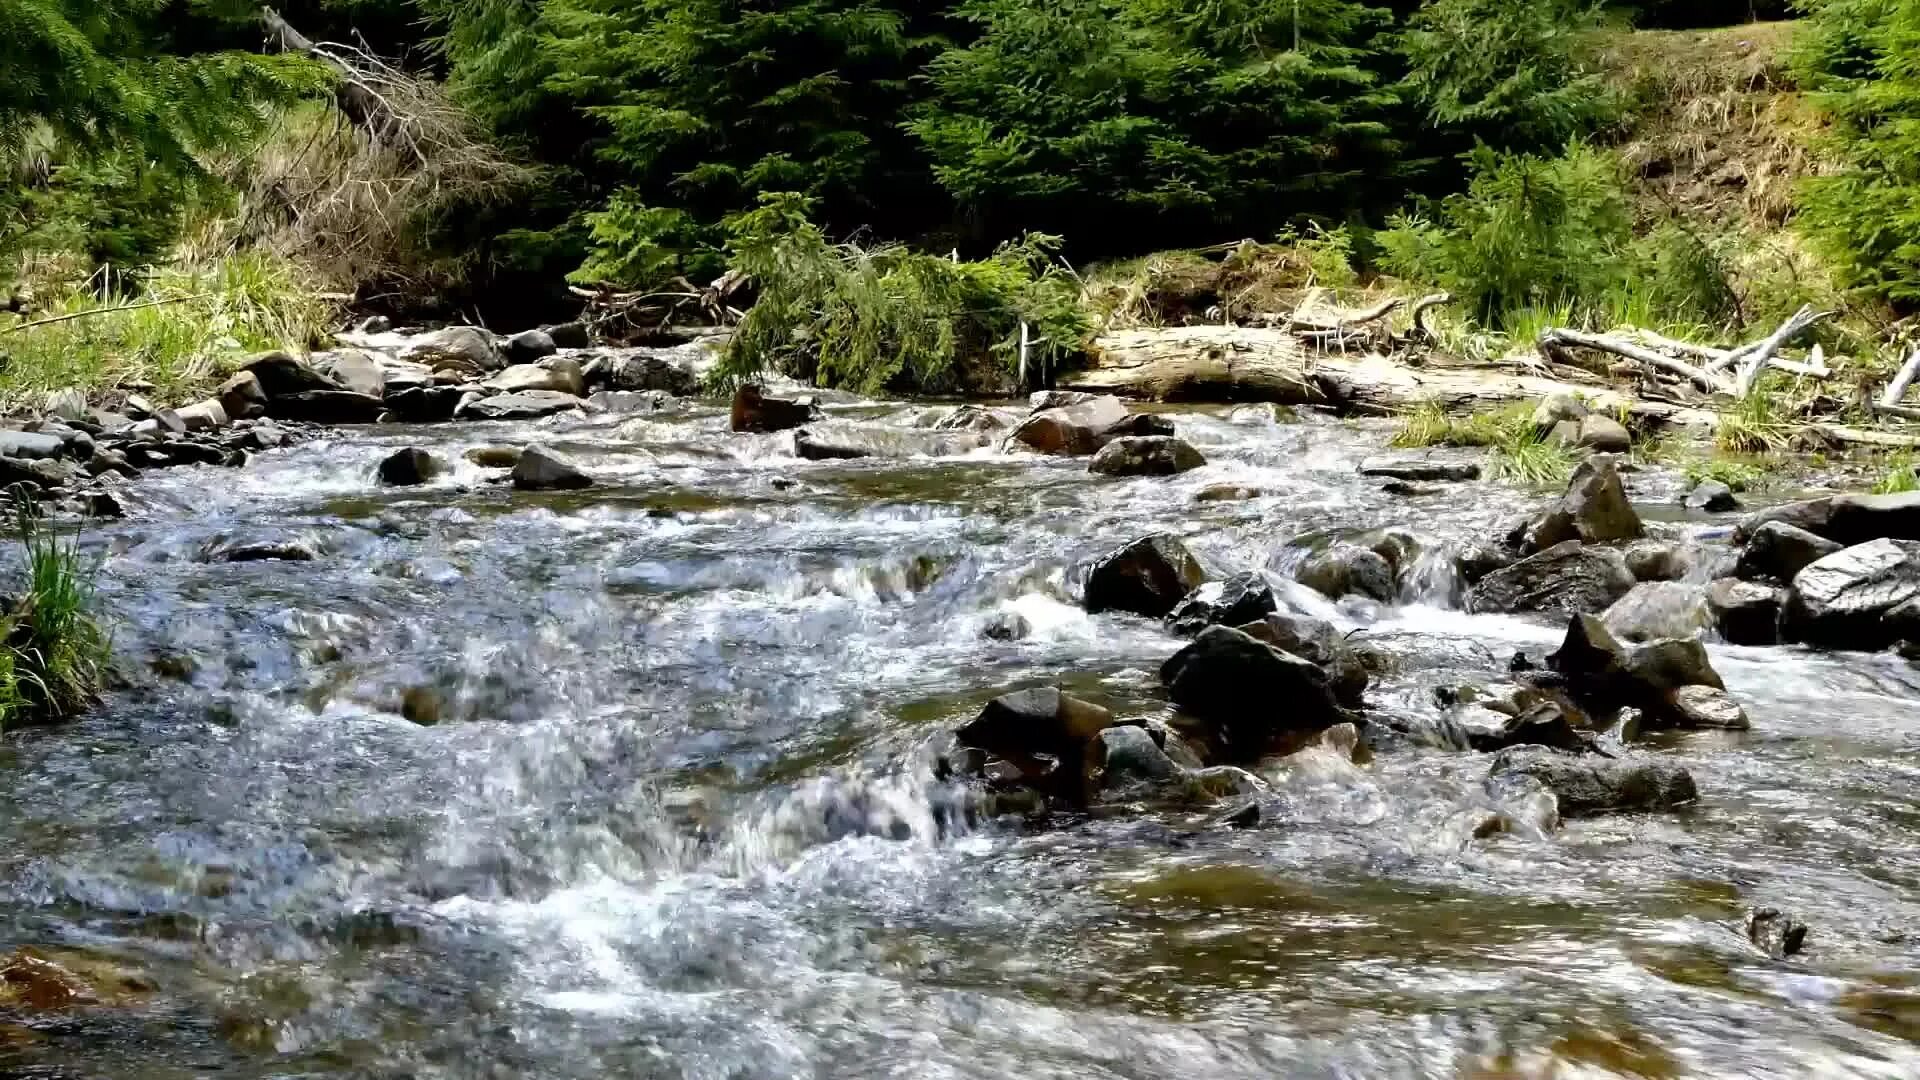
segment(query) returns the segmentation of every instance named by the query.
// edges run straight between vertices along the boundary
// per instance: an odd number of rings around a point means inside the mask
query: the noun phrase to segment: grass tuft
[[[1483,447],[1490,450],[1489,476],[1539,487],[1552,487],[1566,482],[1579,455],[1574,449],[1551,442],[1532,424],[1533,405],[1522,402],[1497,410],[1454,417],[1434,402],[1426,402],[1405,414],[1390,442],[1395,447],[1412,448],[1436,446]]]
[[[94,577],[98,567],[80,556],[77,539],[64,539],[46,526],[30,498],[15,497],[17,536],[25,557],[25,579],[21,593],[9,601],[9,609],[0,620],[0,728],[63,720],[83,710],[96,701],[108,661],[110,641],[95,611]]]
[[[1916,473],[1916,466],[1911,452],[1901,451],[1887,457],[1887,469],[1872,487],[1875,494],[1900,494],[1920,490],[1920,473]]]

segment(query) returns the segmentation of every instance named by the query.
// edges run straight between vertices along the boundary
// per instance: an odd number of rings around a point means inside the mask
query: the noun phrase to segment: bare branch
[[[1793,338],[1803,333],[1821,320],[1830,317],[1831,312],[1816,312],[1811,305],[1804,305],[1773,333],[1752,347],[1748,356],[1742,359],[1740,373],[1735,382],[1734,392],[1736,397],[1744,398],[1750,395],[1776,352]]]
[[[1541,335],[1538,344],[1543,354],[1555,348],[1579,347],[1591,349],[1625,357],[1661,370],[1665,370],[1685,377],[1707,392],[1725,391],[1728,386],[1696,367],[1675,358],[1615,337],[1591,334],[1566,328],[1551,328]]]

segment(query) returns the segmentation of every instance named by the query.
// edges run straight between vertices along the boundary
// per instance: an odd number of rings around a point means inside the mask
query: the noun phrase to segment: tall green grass
[[[63,538],[45,524],[28,498],[14,496],[16,535],[24,556],[24,578],[0,620],[0,729],[27,724],[59,722],[85,709],[96,700],[106,672],[111,642],[97,612],[94,580],[98,567],[80,555],[77,538]]]
[[[1403,415],[1401,425],[1390,440],[1396,447],[1426,447],[1433,446],[1484,447],[1490,450],[1489,476],[1538,487],[1550,487],[1566,483],[1579,456],[1576,450],[1550,441],[1532,422],[1533,404],[1519,403],[1500,409],[1461,416],[1450,416],[1439,404],[1429,401]]]

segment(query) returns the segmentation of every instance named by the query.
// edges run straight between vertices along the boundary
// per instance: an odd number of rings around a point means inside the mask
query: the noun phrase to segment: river
[[[1390,427],[1220,407],[1175,415],[1210,464],[1172,479],[1101,479],[1074,460],[976,454],[943,460],[804,462],[783,454],[783,437],[727,434],[724,410],[703,405],[675,415],[347,430],[228,469],[186,468],[151,474],[129,490],[130,518],[87,533],[127,679],[92,718],[0,741],[0,945],[61,946],[144,970],[153,986],[135,1002],[0,1024],[0,1075],[44,1077],[1208,1077],[1920,1076],[1920,672],[1897,657],[1713,646],[1713,661],[1753,718],[1752,732],[1670,735],[1650,748],[1691,768],[1703,798],[1682,812],[1573,821],[1552,834],[1476,837],[1487,757],[1399,744],[1361,766],[1321,749],[1262,769],[1280,808],[1253,830],[1209,826],[1213,805],[1137,803],[1050,822],[968,821],[932,767],[940,737],[1007,689],[1058,683],[1127,715],[1166,716],[1155,669],[1180,643],[1151,621],[1079,611],[1075,568],[1141,533],[1172,529],[1217,570],[1284,569],[1324,530],[1403,526],[1418,536],[1434,571],[1398,605],[1345,606],[1291,592],[1395,659],[1368,692],[1369,714],[1415,728],[1437,718],[1436,686],[1501,682],[1514,650],[1550,650],[1563,622],[1462,614],[1451,602],[1445,548],[1484,540],[1540,496],[1486,481],[1392,496],[1355,472]],[[517,494],[460,459],[466,448],[540,438],[571,454],[603,482],[584,493]],[[1813,927],[1806,952],[1781,962],[1748,944],[1741,919],[1756,904],[1785,908]],[[459,463],[424,488],[380,489],[373,466],[404,444]],[[1669,533],[1713,540],[1728,524],[1671,509],[1673,476],[1630,478]],[[209,562],[222,542],[303,539],[314,561]],[[872,404],[838,412],[910,425],[921,407]],[[1026,618],[1027,637],[998,642],[981,631],[1007,611]],[[1226,483],[1259,489],[1251,498],[1196,503],[1196,492]]]

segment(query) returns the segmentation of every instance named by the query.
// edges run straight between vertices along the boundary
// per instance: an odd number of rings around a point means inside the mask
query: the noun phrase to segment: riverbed
[[[1753,719],[1751,732],[1669,735],[1647,747],[1690,768],[1702,798],[1680,812],[1613,816],[1479,838],[1488,758],[1400,740],[1363,765],[1320,749],[1261,769],[1279,807],[1252,830],[1217,827],[1214,806],[1144,801],[1036,822],[970,818],[934,766],[944,735],[1008,689],[1059,684],[1128,716],[1167,716],[1156,668],[1182,644],[1155,621],[1080,611],[1078,577],[1088,560],[1150,531],[1175,531],[1217,573],[1266,569],[1281,583],[1307,546],[1336,531],[1406,528],[1425,561],[1396,604],[1339,603],[1287,586],[1288,603],[1330,619],[1392,660],[1367,693],[1369,718],[1413,732],[1437,719],[1436,687],[1501,683],[1513,653],[1550,651],[1565,621],[1462,613],[1449,552],[1487,539],[1545,495],[1487,480],[1393,495],[1355,470],[1390,437],[1389,424],[1216,407],[1173,414],[1208,465],[1173,478],[1090,477],[1084,460],[977,452],[941,459],[801,461],[787,436],[730,434],[724,409],[707,403],[660,415],[340,430],[234,468],[172,468],[128,489],[129,519],[87,532],[126,678],[92,718],[0,741],[0,946],[61,946],[144,971],[153,988],[134,1002],[0,1024],[0,1074],[42,1077],[1208,1077],[1920,1076],[1920,671],[1895,656],[1712,646],[1713,662]],[[600,482],[586,492],[518,493],[462,456],[472,447],[540,440],[572,456]],[[1678,511],[1675,478],[1652,470],[1628,479],[1662,534],[1713,547],[1732,520]],[[1812,927],[1805,952],[1781,962],[1754,949],[1741,926],[1756,905],[1785,909]],[[401,446],[421,446],[455,466],[425,487],[382,489],[374,466]],[[298,541],[312,561],[218,562],[208,553],[251,540]],[[908,428],[928,406],[878,403],[833,411]],[[1027,631],[1012,641],[984,633],[1013,614]],[[1195,500],[1221,485],[1250,488],[1238,498]]]

